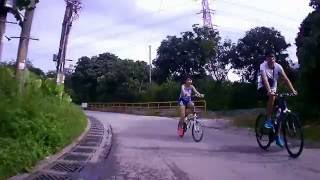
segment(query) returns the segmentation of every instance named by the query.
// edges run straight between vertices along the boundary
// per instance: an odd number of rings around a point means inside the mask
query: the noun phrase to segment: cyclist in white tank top
[[[199,93],[196,89],[192,84],[192,79],[188,77],[185,82],[181,87],[180,97],[179,98],[179,103],[178,101],[180,108],[180,122],[183,122],[185,117],[186,109],[186,108],[190,108],[193,112],[194,110],[194,104],[192,101],[192,92],[194,92],[196,96],[201,97],[205,96],[204,95]],[[184,133],[179,131],[183,131],[183,129],[178,129],[179,133]]]

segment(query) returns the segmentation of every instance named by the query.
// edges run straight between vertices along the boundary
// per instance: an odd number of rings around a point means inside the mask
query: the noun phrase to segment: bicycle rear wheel
[[[192,127],[192,136],[194,141],[196,142],[200,142],[203,138],[203,133],[204,135],[203,128],[200,122],[196,120],[195,119]]]
[[[267,150],[270,146],[274,138],[274,134],[272,129],[268,129],[264,127],[265,121],[266,121],[266,117],[264,114],[260,114],[257,118],[256,120],[255,127],[256,141],[257,139],[258,144],[262,149]]]
[[[285,118],[283,122],[283,126],[282,128],[284,136],[285,146],[289,154],[292,158],[296,158],[299,157],[303,150],[304,144],[304,140],[302,128],[298,116],[292,113],[288,113],[290,114],[286,114]]]

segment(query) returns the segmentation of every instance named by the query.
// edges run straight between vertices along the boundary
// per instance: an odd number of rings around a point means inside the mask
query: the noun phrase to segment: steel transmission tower
[[[203,17],[203,26],[211,29],[213,28],[212,19],[211,13],[212,15],[214,12],[211,8],[210,10],[209,1],[210,0],[202,0],[202,11],[199,13],[202,13]]]
[[[62,25],[62,30],[58,54],[56,58],[57,64],[57,84],[62,84],[64,83],[65,75],[65,66],[67,46],[70,30],[71,30],[72,22],[79,17],[79,12],[81,8],[81,4],[80,0],[65,0],[66,2],[66,8],[64,18]]]

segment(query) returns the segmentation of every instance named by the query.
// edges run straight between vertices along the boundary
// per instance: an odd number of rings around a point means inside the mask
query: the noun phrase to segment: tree
[[[288,55],[286,50],[290,45],[285,40],[281,33],[273,28],[261,27],[257,27],[248,31],[245,36],[238,41],[236,48],[236,57],[232,61],[233,68],[237,70],[238,74],[240,74],[243,82],[249,82],[253,83],[257,81],[257,75],[260,65],[263,61],[265,57],[265,53],[268,51],[274,51],[278,63],[282,65],[285,71],[289,74],[288,76],[292,78],[293,74],[292,68],[290,66],[291,61],[288,59]]]
[[[194,78],[200,78],[206,76],[206,70],[204,66],[208,63],[211,58],[216,54],[218,42],[220,38],[217,31],[206,28],[202,28],[197,26],[198,25],[193,25],[193,32],[189,31],[181,33],[181,37],[173,36],[169,36],[164,40],[162,41],[160,46],[157,51],[157,58],[153,62],[155,67],[154,74],[156,81],[162,83],[168,79],[172,79],[179,80],[187,74],[192,76]]]
[[[219,42],[217,52],[215,56],[211,58],[209,62],[206,66],[206,68],[210,73],[211,75],[215,80],[220,82],[225,81],[228,79],[227,75],[231,68],[230,64],[232,60],[235,56],[236,51],[235,47],[236,48],[235,44],[230,41],[232,40],[225,40],[223,43]]]
[[[39,68],[35,67],[30,60],[26,60],[26,66],[29,71],[41,77],[45,77],[45,73]],[[0,65],[8,67],[14,69],[15,67],[15,62],[13,61],[9,61],[11,62],[0,62]]]
[[[20,10],[32,7],[40,1],[38,0],[16,0],[16,5]]]
[[[75,93],[79,96],[81,100],[85,102],[90,101],[94,101],[95,99],[96,90],[97,82],[97,73],[95,70],[93,60],[88,57],[84,56],[86,57],[82,57],[78,60],[76,68],[74,73],[72,76],[72,86]]]
[[[304,104],[304,106],[308,105],[309,108],[307,110],[313,109],[319,113],[320,104],[319,106],[320,96],[319,94],[320,90],[320,86],[316,85],[319,81],[320,73],[320,20],[319,1],[311,1],[310,5],[316,9],[312,12],[305,18],[300,27],[300,31],[296,39],[297,51],[297,55],[299,62],[300,67],[299,68],[300,72],[299,77],[299,82],[300,86],[299,91],[302,96],[301,100]]]
[[[46,74],[46,78],[48,78],[55,79],[57,75],[57,74],[55,70],[51,70],[52,71],[48,71]]]
[[[148,66],[146,62],[137,61],[135,62],[132,60],[127,59],[123,60],[112,54],[108,53],[98,55],[91,58],[87,57],[83,57],[79,59],[75,71],[72,75],[71,80],[71,84],[75,98],[82,102],[95,101],[102,101],[106,102],[111,101],[132,101],[136,99],[142,91],[146,88],[148,79]]]
[[[311,0],[309,5],[315,9],[318,10],[320,10],[320,0]]]

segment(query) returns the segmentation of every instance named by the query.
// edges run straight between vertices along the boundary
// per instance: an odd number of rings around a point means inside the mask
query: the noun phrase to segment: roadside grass
[[[27,80],[22,92],[18,92],[19,86],[13,76],[13,72],[9,69],[0,67],[0,180],[5,179],[16,174],[30,171],[38,161],[43,159],[47,156],[56,153],[82,133],[86,126],[86,117],[82,110],[65,99],[59,97],[54,93],[55,89],[50,89],[56,86],[50,86],[43,81],[35,77],[31,77]]]

